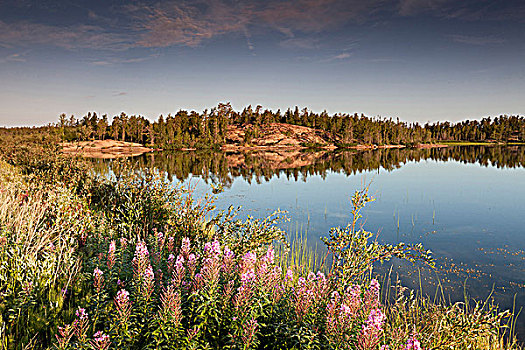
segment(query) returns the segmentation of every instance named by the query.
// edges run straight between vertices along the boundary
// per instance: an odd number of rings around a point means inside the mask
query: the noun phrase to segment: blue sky
[[[525,1],[449,0],[264,0],[135,1],[41,0],[3,0],[0,7],[0,126],[39,125],[57,121],[60,112],[80,117],[90,111],[112,116],[122,112],[145,115],[151,119],[182,109],[202,110],[229,100],[236,109],[259,104],[266,108],[307,107],[315,111],[342,112],[398,117],[407,121],[463,120],[492,115],[525,113]]]

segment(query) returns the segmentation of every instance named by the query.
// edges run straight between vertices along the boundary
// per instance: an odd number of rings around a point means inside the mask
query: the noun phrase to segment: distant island
[[[143,116],[121,114],[113,117],[110,123],[107,115],[99,116],[95,113],[89,113],[80,119],[62,114],[57,123],[40,128],[45,132],[57,134],[64,143],[64,152],[104,158],[141,154],[155,150],[184,150],[211,149],[228,151],[278,149],[364,149],[418,147],[422,148],[445,147],[449,144],[504,144],[525,142],[525,118],[521,116],[503,116],[458,122],[410,123],[391,118],[369,117],[364,115],[339,113],[329,115],[326,111],[319,113],[297,108],[273,111],[257,106],[254,110],[250,105],[239,112],[234,110],[229,103],[220,103],[217,107],[201,112],[181,110],[174,115],[160,116],[153,122]],[[23,128],[10,128],[2,132],[23,132]]]

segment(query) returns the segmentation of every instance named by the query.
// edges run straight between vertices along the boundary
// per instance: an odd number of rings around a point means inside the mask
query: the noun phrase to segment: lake
[[[196,183],[198,194],[210,191],[212,184],[221,184],[225,190],[217,195],[217,208],[222,209],[231,205],[242,206],[241,216],[265,217],[278,208],[287,211],[290,221],[281,225],[291,236],[297,233],[307,236],[308,244],[322,250],[321,236],[327,236],[330,227],[345,226],[350,220],[350,196],[367,183],[376,200],[368,204],[363,213],[364,228],[379,235],[379,241],[389,243],[421,243],[433,252],[437,268],[433,270],[396,261],[393,273],[398,273],[403,284],[418,289],[431,296],[441,292],[440,285],[446,298],[455,301],[464,300],[464,292],[476,299],[486,299],[490,294],[504,308],[512,308],[515,300],[517,310],[525,305],[525,146],[454,146],[446,148],[422,149],[389,149],[358,151],[274,151],[239,153],[184,152],[147,154],[130,160],[136,168],[155,168],[163,172],[173,181]],[[111,167],[112,161],[94,161],[98,172],[106,172]],[[518,331],[521,339],[525,338],[525,321],[520,317]],[[379,273],[387,274],[388,266],[378,268]]]

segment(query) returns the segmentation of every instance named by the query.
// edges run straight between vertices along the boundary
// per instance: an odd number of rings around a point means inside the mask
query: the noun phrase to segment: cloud
[[[351,57],[351,54],[346,52],[339,54],[332,57],[332,60],[343,60],[348,58]]]
[[[114,92],[112,96],[115,97],[125,96],[129,93],[125,92]]]
[[[479,36],[457,35],[452,35],[451,37],[454,42],[472,45],[477,45],[481,46],[488,45],[496,45],[505,43],[506,41],[505,39],[492,36]]]
[[[352,56],[352,53],[351,53],[344,51],[340,53],[324,59],[319,62],[322,62],[327,63],[337,61],[341,61],[346,60]]]
[[[320,47],[319,40],[320,39],[312,38],[290,38],[280,42],[280,46],[286,48],[312,49],[316,49]]]
[[[129,64],[138,63],[146,61],[157,58],[161,55],[157,54],[152,54],[154,55],[149,55],[144,57],[122,58],[112,57],[104,59],[100,59],[89,62],[93,65],[100,66],[108,66],[120,64]]]
[[[364,22],[385,4],[388,0],[371,0],[367,1],[355,0],[270,0],[263,2],[257,2],[253,0],[241,2],[234,2],[226,0],[202,0],[198,1],[175,1],[159,3],[153,6],[128,6],[127,9],[137,23],[136,31],[141,33],[137,45],[147,47],[166,47],[176,45],[183,45],[193,47],[199,46],[203,41],[227,34],[236,33],[244,36],[250,49],[253,49],[254,45],[248,29],[252,27],[259,28],[272,28],[283,34],[290,39],[295,38],[295,32],[310,33],[317,33],[339,27],[345,23],[352,21],[357,22]],[[291,45],[302,45],[304,41],[297,40],[287,42]]]
[[[25,21],[14,23],[7,23],[0,20],[0,46],[9,47],[16,47],[38,45],[49,45],[72,50],[82,48],[113,50],[124,50],[132,46],[128,38],[124,35],[108,31],[101,27],[89,25],[83,25],[63,27],[34,23]]]
[[[402,16],[414,16],[426,14],[440,18],[453,19],[458,19],[471,21],[486,20],[514,20],[523,21],[525,14],[525,5],[521,4],[517,1],[506,1],[496,2],[489,0],[464,0],[460,1],[454,0],[400,0],[398,4],[398,13]]]
[[[2,58],[0,58],[0,63],[15,62],[26,62],[25,55],[25,53],[13,53],[15,54],[11,54]]]
[[[152,7],[127,7],[138,22],[137,29],[141,34],[136,44],[145,47],[166,47],[176,45],[183,45],[193,47],[200,45],[202,41],[224,34],[237,32],[246,35],[246,26],[251,19],[250,11],[248,7],[244,5],[232,8],[222,1],[209,0],[200,2],[184,3],[175,2],[158,4]]]

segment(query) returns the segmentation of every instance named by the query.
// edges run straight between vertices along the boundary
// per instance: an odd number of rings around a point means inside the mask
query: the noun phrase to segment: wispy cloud
[[[35,23],[27,22],[7,23],[0,20],[0,46],[9,47],[15,47],[37,45],[48,45],[70,49],[88,48],[92,49],[117,50],[123,50],[132,47],[129,38],[122,34],[108,31],[101,27],[88,25],[80,25],[71,27],[62,27]]]
[[[0,59],[0,63],[15,62],[26,62],[25,53],[14,53],[1,58]]]
[[[109,66],[121,64],[129,64],[138,63],[146,61],[157,58],[161,55],[157,54],[154,54],[146,56],[142,57],[126,58],[111,57],[103,59],[91,60],[90,64],[98,66]]]
[[[351,54],[346,52],[342,53],[341,53],[332,57],[332,60],[343,60],[351,57]]]
[[[319,39],[315,38],[290,38],[281,41],[279,46],[286,48],[312,49],[316,49],[320,47],[320,43]]]
[[[452,35],[451,37],[454,42],[465,44],[482,46],[487,45],[497,45],[505,43],[506,41],[505,39],[493,36],[478,36],[458,35]]]
[[[183,45],[193,47],[200,45],[204,41],[219,36],[231,33],[238,33],[245,36],[249,49],[255,48],[248,28],[253,27],[272,28],[283,34],[290,39],[295,38],[297,32],[308,33],[317,33],[338,27],[350,21],[359,22],[365,21],[385,4],[389,0],[299,0],[291,1],[269,0],[265,2],[248,1],[231,3],[227,0],[201,0],[199,1],[175,1],[159,3],[154,6],[128,6],[127,8],[139,25],[135,28],[141,33],[137,44],[146,47],[166,47],[176,45]],[[288,44],[304,45],[306,41],[290,40]]]
[[[148,7],[129,6],[128,9],[138,23],[137,30],[141,32],[137,45],[145,47],[166,47],[176,45],[183,45],[193,47],[198,46],[204,40],[228,33],[236,32],[245,34],[247,25],[251,19],[249,7],[243,5],[233,9],[222,1],[210,0],[201,3],[197,2],[192,4],[176,2],[164,3]]]
[[[320,62],[328,63],[330,62],[343,61],[349,59],[351,56],[352,58],[352,53],[345,51],[344,51],[340,53],[321,60]]]

